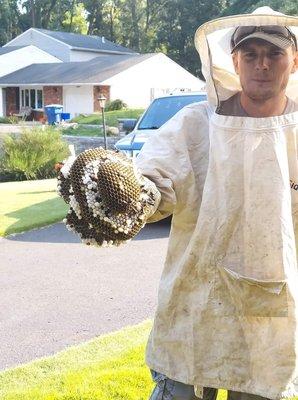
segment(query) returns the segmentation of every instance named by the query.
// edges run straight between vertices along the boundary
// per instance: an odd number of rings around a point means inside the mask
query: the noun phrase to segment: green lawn
[[[0,236],[4,236],[13,233],[21,232],[30,229],[47,225],[63,219],[66,214],[68,207],[60,197],[56,194],[56,179],[49,179],[45,180],[15,182],[0,183]]]
[[[128,327],[120,331],[99,337],[80,345],[69,348],[53,356],[37,360],[28,364],[7,370],[0,374],[0,399],[5,400],[143,400],[148,400],[151,391],[154,386],[152,382],[150,373],[144,362],[145,347],[151,326],[151,321],[146,321],[133,327]],[[227,394],[220,390],[219,400],[225,400]]]
[[[105,112],[105,117],[107,126],[112,126],[117,127],[118,123],[117,119],[120,118],[139,118],[140,116],[144,111],[144,109],[125,109],[121,110],[118,110]],[[81,115],[76,117],[72,120],[72,122],[76,122],[80,124],[102,124],[102,118],[101,113],[95,113],[97,114],[93,114],[86,116]]]
[[[94,127],[89,128],[84,126],[85,125],[80,125],[76,128],[71,128],[63,129],[62,132],[63,135],[79,136],[96,137],[96,136],[101,137],[103,136],[103,131],[101,128],[97,127],[94,128]]]
[[[7,370],[0,374],[0,400],[56,400],[60,399],[69,400],[121,400],[147,400],[152,387],[150,373],[144,362],[144,351],[151,324],[149,320],[141,324],[133,327],[129,327],[117,332],[96,338],[90,341],[75,347],[71,347],[53,356],[35,361],[16,368]]]

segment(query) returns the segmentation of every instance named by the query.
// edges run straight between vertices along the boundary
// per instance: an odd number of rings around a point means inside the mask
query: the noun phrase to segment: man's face
[[[239,49],[233,53],[233,61],[235,70],[239,77],[243,92],[250,98],[257,101],[264,101],[284,93],[291,73],[295,72],[298,66],[298,53],[290,47],[286,49],[282,49],[262,40],[252,39],[243,44]]]

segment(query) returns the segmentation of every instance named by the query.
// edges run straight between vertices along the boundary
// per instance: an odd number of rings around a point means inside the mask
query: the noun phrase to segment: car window
[[[138,126],[138,130],[147,129],[157,129],[161,126],[173,116],[181,109],[185,106],[192,103],[206,100],[206,95],[188,95],[186,96],[174,96],[162,98],[157,99],[153,101],[142,118]]]

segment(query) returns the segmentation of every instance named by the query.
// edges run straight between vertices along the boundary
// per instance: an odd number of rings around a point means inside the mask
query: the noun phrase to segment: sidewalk
[[[38,122],[30,122],[22,123],[22,122],[18,124],[6,124],[0,123],[0,137],[2,134],[2,136],[8,133],[21,133],[23,128],[30,129],[34,128],[35,127],[42,126],[42,124]]]

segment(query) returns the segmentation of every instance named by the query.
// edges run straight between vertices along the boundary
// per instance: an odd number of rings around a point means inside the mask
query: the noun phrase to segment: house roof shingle
[[[105,38],[98,36],[84,35],[66,32],[58,31],[53,31],[42,29],[34,28],[35,30],[40,32],[69,45],[70,46],[75,49],[77,48],[81,50],[90,50],[104,52],[113,52],[128,53],[132,53],[139,54],[134,51],[130,49],[114,43],[110,41]]]
[[[128,68],[156,55],[156,53],[149,54],[123,55],[101,55],[91,60],[83,62],[52,63],[34,64],[31,65],[0,78],[0,85],[18,86],[19,85],[46,85],[55,84],[59,85],[68,84],[96,84],[102,82],[111,77],[123,71]]]

